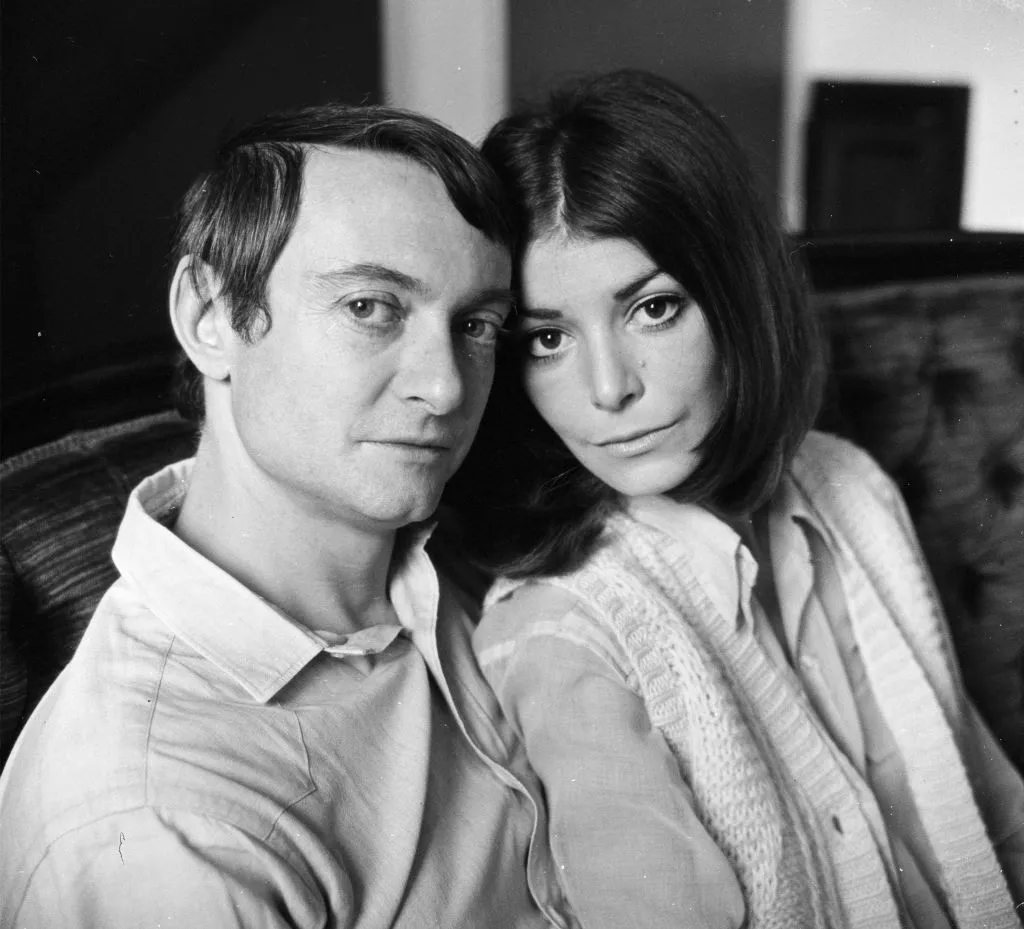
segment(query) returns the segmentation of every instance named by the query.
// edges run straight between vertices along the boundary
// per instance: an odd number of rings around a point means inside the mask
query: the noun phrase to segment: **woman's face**
[[[522,269],[523,306],[516,325],[527,393],[539,412],[584,467],[621,494],[632,496],[664,493],[680,485],[700,463],[696,448],[716,420],[722,401],[718,356],[703,312],[676,279],[661,270],[644,251],[625,239],[573,239],[557,233],[534,241],[525,254]]]

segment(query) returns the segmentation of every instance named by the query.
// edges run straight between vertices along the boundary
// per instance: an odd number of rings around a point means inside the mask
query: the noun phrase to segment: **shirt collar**
[[[721,616],[729,622],[742,623],[756,581],[758,564],[739,534],[721,518],[699,505],[676,502],[665,495],[631,498],[627,508],[633,517],[666,533],[687,552],[689,565],[696,579]],[[772,544],[782,551],[792,551],[792,530],[801,529],[799,550],[807,564],[810,557],[804,534],[809,531],[816,531],[828,547],[834,550],[831,535],[802,489],[787,471],[771,500]]]
[[[426,550],[426,545],[432,534],[436,524],[432,522],[425,524],[417,524],[399,533],[393,554],[389,582],[389,598],[402,628],[411,634],[425,634],[434,635],[438,618],[440,591],[438,575]]]
[[[737,532],[719,517],[699,505],[677,502],[664,495],[632,498],[628,505],[629,512],[635,518],[666,533],[686,552],[688,565],[700,587],[722,617],[729,622],[739,622],[741,597],[746,603],[756,575],[756,563]]]
[[[814,531],[831,551],[835,551],[835,544],[832,532],[822,519],[803,486],[787,471],[772,498],[771,508],[773,517],[784,518],[798,525],[805,532]]]
[[[386,648],[403,629],[430,629],[435,627],[439,595],[437,575],[424,549],[434,525],[420,524],[398,535],[388,589],[400,624],[370,627],[344,637],[313,633],[270,604],[183,542],[168,527],[184,499],[195,460],[189,459],[168,466],[140,483],[132,493],[111,554],[117,570],[139,590],[152,612],[183,640],[240,684],[255,700],[266,703],[322,651],[338,656],[376,653]]]

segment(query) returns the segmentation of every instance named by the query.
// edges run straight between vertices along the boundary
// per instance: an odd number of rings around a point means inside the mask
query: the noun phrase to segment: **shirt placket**
[[[527,883],[532,898],[545,917],[559,929],[570,929],[571,925],[554,904],[562,902],[553,878],[553,870],[547,858],[544,831],[546,823],[539,800],[519,778],[485,751],[466,720],[466,714],[456,698],[444,669],[438,643],[440,593],[436,573],[422,563],[414,568],[423,581],[407,583],[401,596],[403,608],[400,614],[414,645],[425,661],[463,737],[477,756],[497,779],[527,805],[532,817],[527,866]],[[475,714],[479,725],[485,727],[495,746],[505,747],[492,724],[482,712]]]
[[[784,527],[791,534],[786,539],[777,534],[773,550],[781,555],[774,566],[784,621],[795,665],[792,672],[806,698],[810,719],[842,773],[849,788],[857,797],[858,811],[873,838],[876,849],[885,866],[890,885],[904,918],[907,912],[884,819],[866,779],[864,736],[858,709],[839,646],[831,632],[831,623],[825,612],[820,585],[825,582],[824,574],[831,570],[833,579],[838,582],[825,544],[815,545],[809,535],[817,530],[788,519]],[[844,841],[843,821],[838,814],[832,814],[821,825],[836,843]],[[828,668],[831,675],[845,675],[842,680],[826,680],[823,668]],[[841,688],[848,699],[836,696],[835,688]]]
[[[545,837],[541,834],[547,822],[541,811],[540,801],[516,775],[492,758],[481,746],[471,732],[445,675],[438,650],[435,630],[429,636],[414,632],[413,640],[425,658],[464,737],[475,753],[501,783],[513,790],[522,802],[526,802],[531,813],[533,822],[530,839],[527,865],[529,890],[536,904],[550,922],[560,929],[569,929],[570,924],[552,901],[561,902],[555,886],[548,878],[553,872],[545,850]],[[480,723],[487,726],[495,743],[503,744],[488,720],[477,714]],[[539,891],[542,886],[547,893]]]

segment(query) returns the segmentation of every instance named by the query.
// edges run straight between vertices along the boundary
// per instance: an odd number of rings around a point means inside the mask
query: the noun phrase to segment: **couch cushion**
[[[948,614],[968,690],[1019,768],[1024,769],[1024,276],[1000,276],[888,286],[819,295],[815,300],[831,344],[833,370],[823,427],[843,433],[869,451],[900,484]]]
[[[109,556],[129,493],[135,484],[167,463],[193,454],[196,428],[176,415],[168,412],[97,430],[73,433],[55,442],[33,449],[0,464],[0,504],[3,514],[0,548],[0,763],[5,758],[24,719],[74,651],[102,593],[118,576]]]

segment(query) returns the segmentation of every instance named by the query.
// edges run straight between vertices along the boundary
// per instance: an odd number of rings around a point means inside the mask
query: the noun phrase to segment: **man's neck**
[[[187,544],[296,621],[313,630],[344,634],[396,619],[388,597],[388,580],[396,532],[365,528],[332,517],[280,491],[251,469],[233,470],[229,476],[223,462],[201,445],[188,491],[173,530]]]

